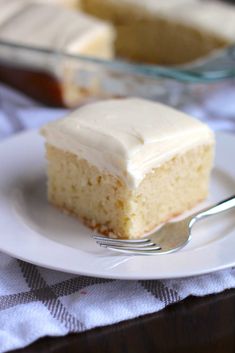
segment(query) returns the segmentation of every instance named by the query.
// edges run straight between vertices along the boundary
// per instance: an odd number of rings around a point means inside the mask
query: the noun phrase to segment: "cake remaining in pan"
[[[113,47],[114,33],[112,25],[81,12],[65,8],[59,5],[28,1],[14,0],[0,0],[0,39],[6,42],[33,48],[53,51],[50,56],[38,51],[37,53],[29,50],[19,50],[6,47],[1,48],[0,57],[0,79],[4,82],[11,84],[32,96],[41,100],[46,104],[57,105],[53,102],[58,102],[65,106],[76,106],[85,96],[94,94],[99,88],[99,79],[87,77],[85,65],[81,66],[66,61],[60,54],[68,54],[89,56],[109,59],[113,58]],[[53,86],[51,92],[48,86]]]
[[[142,62],[156,63],[166,65],[183,64],[204,56],[216,49],[229,45],[235,41],[235,8],[232,4],[227,4],[221,1],[183,0],[109,0],[81,0],[81,8],[88,13],[103,19],[111,21],[115,26],[117,32],[116,51],[118,55]]]

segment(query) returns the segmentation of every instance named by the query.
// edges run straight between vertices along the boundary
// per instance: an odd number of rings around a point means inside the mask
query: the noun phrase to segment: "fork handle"
[[[191,224],[191,225],[195,223],[197,221],[210,216],[218,214],[230,209],[235,208],[235,195],[234,195],[230,197],[224,200],[223,200],[216,204],[199,212],[194,215],[190,222]]]

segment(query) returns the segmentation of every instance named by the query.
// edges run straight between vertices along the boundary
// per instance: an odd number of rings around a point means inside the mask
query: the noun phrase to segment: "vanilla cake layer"
[[[48,170],[48,198],[50,202],[62,210],[78,217],[87,225],[105,235],[122,238],[137,238],[150,231],[162,223],[183,212],[190,209],[200,201],[206,198],[208,191],[209,176],[212,163],[213,149],[210,145],[197,147],[174,158],[148,173],[138,187],[134,189],[128,188],[126,184],[116,177],[110,174],[101,171],[96,167],[85,160],[78,158],[75,154],[61,150],[48,144],[47,148]]]
[[[213,134],[206,125],[188,116],[169,107],[141,99],[133,99],[113,100],[93,103],[83,107],[72,113],[68,117],[48,124],[41,130],[46,139],[48,167],[48,199],[56,206],[77,216],[86,222],[91,228],[95,228],[102,233],[123,238],[137,238],[174,216],[187,210],[206,197],[208,190],[209,177],[213,159],[214,139]]]
[[[117,32],[116,45],[116,54],[128,58],[138,61],[163,64],[169,65],[189,62],[200,57],[204,56],[214,50],[229,45],[235,41],[235,10],[234,6],[217,1],[185,0],[174,0],[169,1],[161,0],[92,0],[81,0],[81,6],[84,11],[100,18],[111,21],[115,26]]]

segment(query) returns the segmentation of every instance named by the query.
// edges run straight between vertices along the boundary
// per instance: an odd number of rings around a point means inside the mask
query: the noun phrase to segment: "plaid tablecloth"
[[[149,313],[156,312],[171,304],[182,300],[190,295],[199,296],[220,292],[226,289],[235,287],[235,269],[230,269],[207,275],[192,278],[173,280],[143,281],[131,281],[109,280],[72,275],[45,269],[29,264],[0,253],[0,353],[16,348],[24,347],[40,337],[47,335],[55,336],[64,335],[70,332],[79,332],[103,325],[108,325]],[[0,139],[4,138],[23,129],[39,127],[47,121],[63,116],[65,111],[40,107],[31,101],[0,85]],[[202,106],[194,105],[188,106],[184,109],[205,120],[214,128],[235,131],[235,90],[229,85],[227,89],[205,99]]]

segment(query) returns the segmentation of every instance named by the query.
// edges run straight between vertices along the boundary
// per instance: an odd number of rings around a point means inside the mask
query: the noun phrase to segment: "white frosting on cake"
[[[27,2],[19,0],[0,0],[0,27],[4,22],[9,20],[9,18],[13,18],[16,13],[18,13],[24,9],[27,3]]]
[[[51,4],[41,4],[37,3],[31,4],[27,4],[18,0],[21,5],[17,7],[17,5],[10,7],[10,2],[0,0],[1,10],[1,15],[4,20],[0,21],[0,39],[20,44],[42,48],[62,50],[71,53],[81,53],[85,52],[86,46],[91,44],[91,42],[96,40],[102,36],[111,37],[113,34],[110,26],[104,22],[100,21],[80,12],[67,9]]]
[[[41,130],[48,143],[58,148],[75,154],[80,158],[86,160],[100,169],[119,177],[131,188],[137,187],[146,174],[174,156],[180,154],[193,147],[203,144],[211,144],[214,140],[213,134],[207,126],[195,119],[164,105],[137,98],[102,101],[84,106],[75,111],[65,118],[49,123]]]

